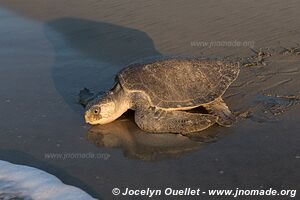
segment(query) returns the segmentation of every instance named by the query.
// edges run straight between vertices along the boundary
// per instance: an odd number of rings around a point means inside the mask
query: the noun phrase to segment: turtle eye
[[[93,111],[94,114],[99,114],[100,112],[100,108],[94,108]]]

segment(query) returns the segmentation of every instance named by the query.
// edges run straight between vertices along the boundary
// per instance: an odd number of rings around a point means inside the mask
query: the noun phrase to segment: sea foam
[[[37,200],[95,200],[90,195],[76,187],[67,185],[63,183],[56,177],[48,173],[43,171],[36,168],[31,167],[22,165],[17,165],[4,161],[0,160],[0,199],[14,199]]]

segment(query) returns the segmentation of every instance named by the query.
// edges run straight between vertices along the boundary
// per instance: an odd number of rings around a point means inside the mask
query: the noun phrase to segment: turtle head
[[[107,96],[104,97],[98,100],[96,99],[92,101],[87,105],[85,113],[85,120],[87,123],[94,124],[105,124],[110,122],[114,120],[113,117],[114,119],[113,114],[114,116],[116,106],[114,101],[106,97],[109,97]]]
[[[124,96],[124,92],[120,87],[118,83],[114,88],[107,93],[106,94],[95,97],[95,99],[89,102],[86,107],[85,116],[85,121],[88,123],[93,125],[98,124],[106,124],[111,122],[115,120],[123,114],[128,108],[128,106],[124,100],[126,97]]]

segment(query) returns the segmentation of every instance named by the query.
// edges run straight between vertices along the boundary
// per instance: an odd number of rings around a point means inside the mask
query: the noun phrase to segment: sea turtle
[[[103,95],[97,96],[87,104],[85,114],[85,119],[88,124],[104,124],[109,123],[117,119],[125,112],[130,109],[135,111],[135,122],[141,129],[150,132],[158,133],[165,132],[187,134],[185,133],[196,132],[206,129],[216,123],[222,126],[231,126],[235,120],[235,117],[224,102],[221,97],[229,86],[237,77],[239,73],[239,64],[217,59],[198,58],[186,57],[165,57],[161,58],[147,59],[143,61],[135,62],[129,65],[117,74],[113,88]],[[197,113],[187,111],[199,107],[203,108],[208,112],[202,113]]]

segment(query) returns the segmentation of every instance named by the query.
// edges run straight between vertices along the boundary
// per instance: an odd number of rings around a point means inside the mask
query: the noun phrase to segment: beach
[[[246,1],[231,0],[226,2],[190,0],[186,2],[177,0],[157,1],[141,1],[53,0],[49,1],[31,0],[24,1],[12,0],[0,0],[0,160],[34,167],[50,173],[60,179],[63,183],[77,187],[98,199],[116,199],[111,190],[118,188],[123,192],[127,188],[134,190],[158,189],[163,191],[167,188],[198,190],[205,191],[211,189],[286,189],[299,191],[300,187],[300,56],[297,51],[300,41],[299,1],[288,0],[283,2],[278,0]],[[78,102],[79,91],[85,87],[97,92],[108,90],[113,84],[116,73],[133,61],[151,56],[178,55],[201,56],[224,56],[230,58],[250,58],[255,60],[260,52],[271,52],[272,55],[265,53],[264,61],[251,65],[241,65],[240,75],[224,94],[224,100],[230,108],[238,116],[238,121],[230,128],[215,126],[189,138],[184,136],[173,134],[151,134],[141,131],[134,123],[130,112],[117,121],[103,126],[92,127],[84,122],[84,109]],[[121,199],[132,199],[132,196],[117,196]],[[262,199],[262,196],[253,196],[248,199]],[[206,194],[202,199],[215,199]],[[223,195],[217,199],[231,199]],[[165,199],[164,195],[154,197]],[[148,197],[134,196],[138,199]]]

